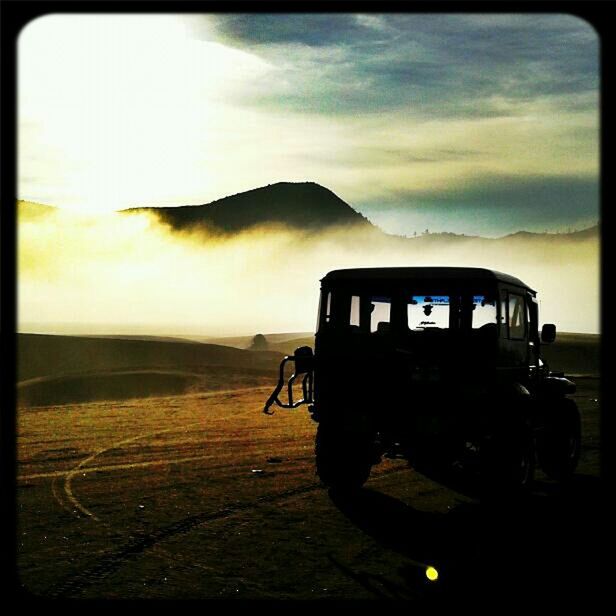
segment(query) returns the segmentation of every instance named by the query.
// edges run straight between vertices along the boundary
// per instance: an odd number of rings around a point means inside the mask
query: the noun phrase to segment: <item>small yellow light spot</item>
[[[438,578],[438,571],[433,567],[431,566],[427,567],[427,568],[425,573],[427,578],[431,581],[436,581]]]

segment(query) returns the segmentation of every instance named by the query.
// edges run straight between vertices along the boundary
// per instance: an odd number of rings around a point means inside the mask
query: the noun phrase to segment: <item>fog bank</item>
[[[475,266],[499,270],[516,276],[539,292],[541,322],[554,322],[561,331],[599,333],[599,243],[597,239],[571,240],[565,235],[548,237],[513,237],[495,240],[425,236],[414,239],[393,238],[349,229],[335,229],[315,236],[280,227],[261,227],[223,238],[205,229],[190,233],[174,233],[151,215],[118,213],[82,216],[51,209],[42,212],[21,202],[19,210],[18,241],[18,321],[20,331],[44,331],[58,333],[108,333],[193,334],[217,336],[243,335],[258,332],[314,331],[320,279],[331,269],[350,267],[438,265]]]

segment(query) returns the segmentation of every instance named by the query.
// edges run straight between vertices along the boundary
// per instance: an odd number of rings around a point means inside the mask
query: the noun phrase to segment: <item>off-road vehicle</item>
[[[310,347],[301,347],[281,363],[279,383],[265,405],[264,412],[271,413],[272,404],[291,409],[305,403],[318,426],[316,437],[316,471],[323,483],[334,488],[357,488],[367,480],[372,466],[384,456],[407,458],[417,469],[426,464],[440,468],[461,468],[480,478],[484,486],[525,487],[532,482],[536,463],[554,480],[567,480],[575,470],[580,452],[581,430],[577,405],[566,395],[575,392],[575,384],[561,373],[551,372],[541,356],[541,346],[555,341],[556,327],[545,323],[540,332],[536,292],[514,276],[486,269],[455,267],[405,267],[334,270],[321,279],[321,295],[314,355]],[[278,398],[285,384],[285,366],[292,361],[296,367],[288,383],[288,401]],[[304,398],[293,401],[293,383],[300,375]]]

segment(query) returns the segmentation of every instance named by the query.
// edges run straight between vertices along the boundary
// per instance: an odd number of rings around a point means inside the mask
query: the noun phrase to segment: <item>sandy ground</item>
[[[539,474],[535,490],[519,503],[486,505],[470,494],[450,489],[417,473],[400,460],[387,460],[375,467],[365,489],[352,498],[335,497],[320,486],[314,472],[313,441],[316,427],[304,409],[265,416],[261,411],[269,386],[155,398],[19,409],[18,420],[18,572],[23,587],[34,596],[79,598],[408,599],[436,603],[442,600],[481,600],[488,596],[519,598],[527,593],[566,597],[603,585],[604,576],[595,559],[601,545],[605,512],[599,495],[599,402],[598,379],[579,379],[576,397],[584,421],[584,448],[577,475],[570,487],[564,491]],[[425,576],[428,565],[439,571],[438,581],[431,581]]]

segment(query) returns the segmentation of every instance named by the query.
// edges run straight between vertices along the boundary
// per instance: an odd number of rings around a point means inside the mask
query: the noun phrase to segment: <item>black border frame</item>
[[[3,534],[1,551],[3,598],[45,600],[29,595],[19,584],[16,561],[17,552],[16,523],[16,323],[16,264],[17,128],[16,71],[17,39],[22,28],[36,17],[51,13],[175,13],[270,12],[293,13],[311,12],[438,13],[474,13],[489,14],[512,13],[566,13],[583,19],[595,29],[600,41],[600,127],[600,224],[601,234],[600,257],[600,306],[601,339],[600,354],[601,376],[600,388],[602,401],[600,415],[602,493],[612,477],[611,467],[613,460],[611,449],[612,424],[608,411],[612,397],[606,386],[604,374],[612,334],[611,325],[605,317],[604,304],[609,295],[608,283],[604,274],[608,263],[609,237],[605,234],[609,217],[608,205],[612,193],[607,178],[608,145],[612,134],[611,107],[613,100],[607,67],[613,48],[610,3],[598,0],[561,2],[548,0],[513,2],[426,0],[401,3],[345,0],[284,3],[279,1],[219,0],[210,2],[197,0],[92,0],[3,0],[0,6],[0,74],[3,94],[1,109],[2,134],[1,155],[2,187],[0,217],[1,240],[0,247],[0,265],[2,289],[1,319],[2,361],[2,409],[0,413],[0,512]],[[340,605],[349,605],[353,600],[344,600]],[[608,545],[601,547],[607,555]]]

